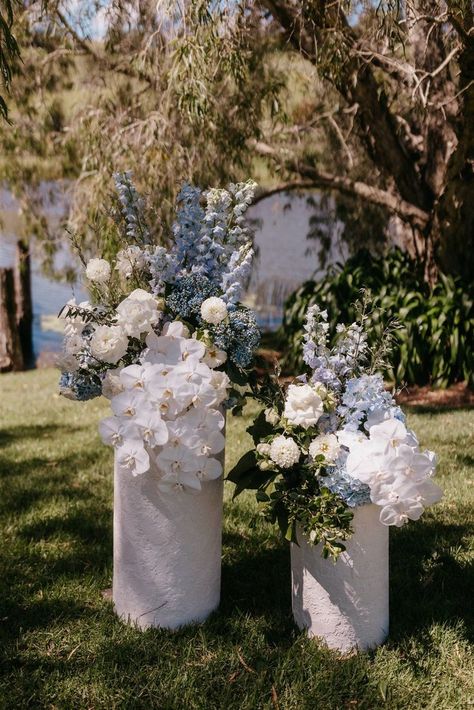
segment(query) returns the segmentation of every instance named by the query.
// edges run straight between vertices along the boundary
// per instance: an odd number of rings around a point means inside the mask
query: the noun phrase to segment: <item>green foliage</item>
[[[330,270],[319,282],[307,281],[287,300],[283,322],[279,334],[285,353],[283,367],[292,372],[303,371],[304,367],[301,356],[303,326],[308,306],[316,302],[328,311],[332,337],[337,322],[350,323],[356,319],[354,306],[362,288],[370,289],[374,311],[369,320],[369,342],[373,347],[381,338],[385,327],[395,319],[401,326],[393,335],[393,347],[387,376],[398,384],[432,384],[438,387],[445,387],[455,382],[465,380],[472,386],[474,382],[474,290],[472,285],[454,277],[441,274],[437,284],[431,290],[424,280],[421,265],[399,249],[394,249],[382,257],[371,256],[365,249],[360,251],[344,264]]]
[[[227,479],[235,484],[234,499],[246,490],[254,490],[264,518],[279,527],[282,538],[298,544],[298,527],[311,544],[322,543],[321,552],[324,558],[331,557],[335,560],[345,548],[342,542],[350,537],[353,513],[339,496],[329,491],[324,484],[324,457],[318,457],[311,463],[298,463],[289,468],[282,469],[269,459],[258,453],[258,444],[270,443],[276,434],[290,434],[297,442],[300,450],[307,450],[312,435],[307,432],[293,430],[291,426],[273,425],[267,421],[266,413],[263,408],[246,431],[252,436],[255,448],[244,454],[229,473]],[[254,397],[264,405],[269,404],[281,415],[283,404],[283,394],[277,377],[273,377],[273,387],[269,379],[253,389]]]

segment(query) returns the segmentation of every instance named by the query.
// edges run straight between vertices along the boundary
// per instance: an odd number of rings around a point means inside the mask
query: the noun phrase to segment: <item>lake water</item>
[[[307,238],[310,222],[315,214],[315,205],[309,203],[306,196],[274,195],[250,208],[249,214],[256,226],[255,242],[258,256],[245,301],[255,307],[262,329],[273,330],[281,323],[284,300],[288,294],[320,270],[318,256],[318,243]],[[42,274],[38,257],[33,249],[32,270],[32,290],[34,317],[34,340],[35,354],[60,350],[62,337],[57,319],[57,315],[63,305],[74,295],[78,301],[85,298],[85,291],[80,284],[70,285],[53,281]],[[0,230],[0,267],[10,266],[14,263],[17,226],[19,222],[18,205],[6,191],[0,191],[0,211],[4,225]],[[333,225],[334,246],[330,256],[329,262],[343,259],[344,255],[337,245],[338,225]],[[47,217],[55,219],[58,213],[57,204],[50,204]]]

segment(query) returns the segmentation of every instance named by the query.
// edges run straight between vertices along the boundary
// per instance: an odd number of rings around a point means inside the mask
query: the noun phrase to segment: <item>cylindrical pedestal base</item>
[[[145,475],[134,477],[118,470],[116,465],[114,491],[114,553],[113,598],[116,613],[127,622],[143,628],[156,627],[175,629],[189,623],[203,621],[218,606],[220,599],[222,510],[223,484],[222,479],[204,482],[200,494],[165,492],[158,489],[159,472],[153,468]]]
[[[345,652],[355,649],[367,650],[380,644],[387,638],[389,622],[388,528],[379,522],[380,507],[370,504],[355,508],[353,523],[354,535],[345,543],[346,549],[335,563],[330,559],[322,559],[320,545],[315,546],[309,545],[299,532],[298,538],[300,545],[291,544],[292,590],[292,605],[294,617],[299,628],[307,629],[309,637],[318,637],[325,641],[329,648]]]

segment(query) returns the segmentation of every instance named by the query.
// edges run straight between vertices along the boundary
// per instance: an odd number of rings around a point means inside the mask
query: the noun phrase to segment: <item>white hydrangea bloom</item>
[[[149,333],[158,322],[161,316],[161,312],[158,309],[157,301],[155,297],[142,289],[136,289],[117,306],[118,322],[128,336],[139,338],[144,333]]]
[[[84,341],[79,334],[73,333],[65,338],[64,343],[64,351],[66,355],[75,355],[79,353],[84,347]]]
[[[285,416],[289,423],[297,426],[301,426],[306,429],[312,426],[316,425],[324,410],[323,403],[321,398],[314,387],[308,384],[291,384],[288,389],[283,415]]]
[[[88,263],[86,269],[86,276],[91,283],[104,284],[109,281],[111,273],[111,268],[110,264],[107,260],[99,258],[92,258]]]
[[[128,338],[123,329],[119,326],[108,326],[104,325],[96,327],[90,341],[90,346],[91,354],[98,360],[115,365],[126,353],[128,348]]]
[[[142,271],[147,267],[147,260],[146,253],[138,246],[130,246],[125,249],[118,252],[116,259],[116,266],[115,266],[121,277],[127,279],[132,277],[132,275]]]
[[[329,462],[334,462],[339,454],[340,448],[338,438],[333,434],[322,434],[317,437],[310,443],[309,450],[309,454],[313,459],[320,455],[324,456],[325,460]]]
[[[291,437],[287,437],[280,435],[275,438],[271,443],[270,448],[270,457],[276,464],[282,468],[289,468],[297,463],[300,457],[300,451],[296,442]]]
[[[224,300],[218,297],[209,297],[202,302],[201,307],[201,316],[206,322],[217,325],[223,321],[228,316],[227,306]]]

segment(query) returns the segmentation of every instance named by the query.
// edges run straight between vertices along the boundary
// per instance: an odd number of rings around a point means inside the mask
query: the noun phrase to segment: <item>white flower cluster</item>
[[[113,323],[109,325],[86,324],[80,316],[72,317],[68,315],[64,318],[65,324],[64,355],[59,365],[70,372],[76,371],[84,362],[84,357],[108,364],[115,365],[125,356],[128,350],[130,337],[137,338],[143,337],[152,331],[161,318],[160,303],[156,297],[142,289],[136,289],[117,306]],[[87,301],[78,305],[84,310],[90,310],[91,306]],[[75,303],[69,302],[68,306],[75,308]],[[90,260],[88,270],[91,263],[104,260]],[[94,265],[93,271],[97,271],[98,265]]]
[[[150,332],[146,340],[147,347],[139,363],[125,367],[114,374],[115,382],[111,404],[114,415],[100,422],[100,431],[103,442],[116,447],[116,460],[121,470],[136,475],[146,473],[153,464],[160,474],[158,485],[159,489],[199,493],[202,481],[217,479],[222,474],[222,464],[215,458],[224,448],[223,430],[225,421],[220,407],[228,395],[229,379],[225,373],[211,369],[205,361],[208,354],[204,343],[189,337],[186,329],[180,321],[165,325],[160,336]]]
[[[402,526],[409,519],[418,520],[426,507],[440,500],[443,492],[431,479],[435,468],[435,454],[429,451],[420,452],[416,436],[397,419],[391,417],[369,427],[368,436],[353,436],[352,440],[344,439],[350,451],[345,464],[348,475],[368,485],[370,489],[370,500],[381,508],[380,521],[386,525]]]

